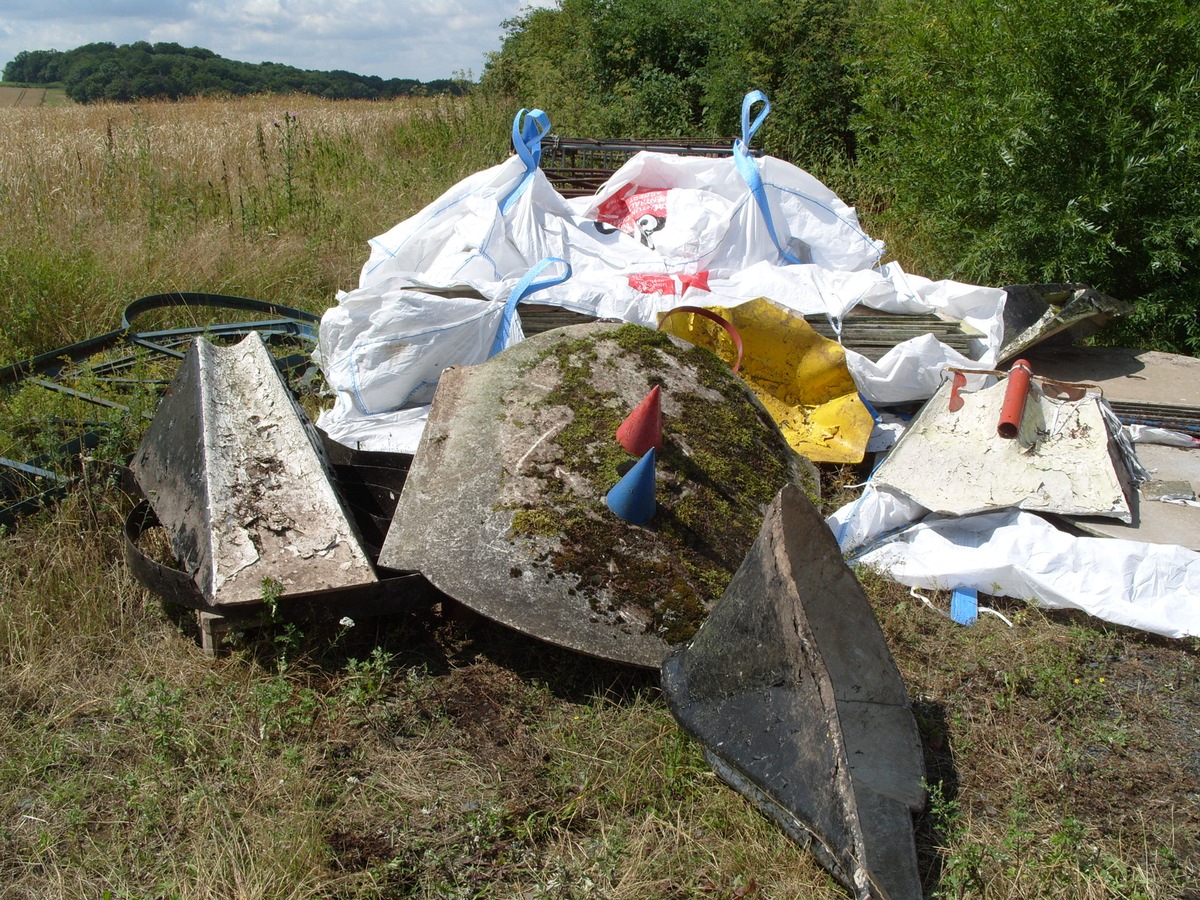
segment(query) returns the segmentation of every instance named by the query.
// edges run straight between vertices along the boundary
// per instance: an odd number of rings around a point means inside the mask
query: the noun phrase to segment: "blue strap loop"
[[[734,140],[733,153],[736,166],[748,186],[763,217],[771,240],[785,261],[791,264],[800,264],[800,260],[781,244],[776,233],[762,177],[757,164],[749,150],[750,142],[770,112],[770,102],[762,91],[755,90],[748,93],[744,98],[741,113],[742,137]],[[760,102],[764,105],[751,123],[750,112],[755,104]]]
[[[529,269],[513,289],[506,302],[496,336],[488,355],[488,359],[503,350],[508,343],[516,307],[521,300],[540,290],[561,284],[571,277],[572,272],[570,264],[558,257],[546,257]],[[539,281],[534,281],[542,272],[552,264],[561,264],[563,272]]]
[[[502,201],[500,205],[501,214],[506,214],[527,187],[540,163],[541,151],[541,141],[550,128],[550,122],[547,113],[539,109],[522,109],[514,117],[512,128],[512,141],[515,152],[525,165],[524,177]]]
[[[756,133],[769,114],[771,106],[767,97],[760,89],[747,93],[743,100],[741,114],[742,136],[741,140],[744,146],[748,147]],[[749,117],[750,111],[755,103],[763,103],[763,108],[751,124]]]

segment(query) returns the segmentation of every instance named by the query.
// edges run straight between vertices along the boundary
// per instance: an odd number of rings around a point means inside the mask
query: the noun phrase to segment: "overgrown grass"
[[[0,342],[0,363],[10,362],[116,326],[120,309],[135,297],[182,289],[262,298],[319,312],[330,304],[336,291],[355,286],[369,239],[417,210],[462,176],[502,160],[507,152],[511,111],[486,103],[438,98],[397,103],[335,103],[293,96],[214,101],[5,110],[0,124],[0,314],[5,324]]]
[[[239,636],[220,660],[201,655],[188,616],[166,609],[135,582],[123,562],[121,523],[129,503],[108,477],[141,428],[135,420],[64,501],[0,537],[0,898],[522,898],[846,897],[813,861],[710,772],[699,747],[677,729],[651,675],[589,660],[439,609],[356,623],[266,628]],[[354,286],[370,236],[383,231],[467,173],[502,160],[512,112],[483,104],[328,104],[292,99],[5,112],[0,118],[0,186],[8,214],[0,224],[0,288],[6,361],[108,329],[127,300],[163,290],[211,290],[323,309],[337,288]],[[916,822],[925,889],[932,897],[1188,897],[1200,880],[1200,692],[1196,643],[1163,641],[1072,616],[1001,605],[1014,628],[991,617],[961,629],[884,579],[861,573],[914,701],[925,748],[931,804]],[[8,401],[8,427],[46,411],[29,399]],[[829,472],[829,486],[853,481],[854,472]]]

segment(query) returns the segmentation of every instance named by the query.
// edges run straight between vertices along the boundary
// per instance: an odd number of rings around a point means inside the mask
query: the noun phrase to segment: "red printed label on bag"
[[[675,295],[676,289],[675,282],[671,275],[661,274],[640,273],[642,274],[630,274],[627,279],[631,288],[645,294],[660,294],[670,296]]]
[[[678,293],[686,293],[690,288],[709,292],[708,277],[707,270],[691,274],[670,275],[659,273],[637,273],[628,275],[627,280],[630,287],[644,294],[659,294],[672,297]]]
[[[597,212],[598,221],[603,225],[607,225],[635,237],[646,246],[653,248],[652,234],[667,225],[667,189],[642,190],[633,184],[626,193],[613,196],[601,203]]]

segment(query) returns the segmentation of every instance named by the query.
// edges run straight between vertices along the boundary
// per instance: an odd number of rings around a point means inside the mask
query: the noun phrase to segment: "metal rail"
[[[197,292],[176,292],[150,295],[133,301],[123,310],[118,328],[0,368],[0,389],[16,390],[28,385],[72,397],[116,414],[111,421],[94,420],[60,423],[79,428],[79,434],[47,452],[23,461],[0,458],[0,526],[12,527],[18,518],[59,499],[74,481],[82,454],[100,447],[105,431],[130,414],[130,406],[97,393],[98,385],[117,392],[148,389],[160,394],[170,379],[136,377],[136,368],[151,359],[173,365],[183,358],[183,350],[199,334],[221,343],[239,340],[255,330],[271,345],[301,344],[302,350],[275,359],[285,377],[310,367],[320,316],[296,308],[243,297]],[[139,331],[133,323],[153,310],[228,310],[242,315],[255,314],[270,318]]]

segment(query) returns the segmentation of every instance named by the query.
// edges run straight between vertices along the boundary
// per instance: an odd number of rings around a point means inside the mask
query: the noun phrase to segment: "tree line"
[[[163,99],[176,100],[193,96],[268,93],[306,93],[330,99],[390,99],[406,96],[444,93],[461,94],[465,88],[461,82],[446,78],[423,83],[419,80],[362,76],[344,70],[310,71],[270,62],[254,64],[229,60],[200,47],[187,48],[175,43],[151,43],[142,41],[122,46],[107,42],[92,43],[68,51],[46,50],[22,51],[4,67],[3,81],[39,85],[62,84],[68,97],[75,102]]]
[[[1200,76],[1200,5],[1190,0],[762,0],[559,0],[553,7],[531,8],[505,23],[504,42],[485,67],[481,87],[510,97],[514,105],[546,109],[559,132],[598,137],[733,137],[739,133],[740,100],[748,90],[761,89],[771,98],[772,112],[756,140],[760,147],[819,174],[860,206],[909,268],[931,276],[988,284],[1081,281],[1137,306],[1112,338],[1200,354]]]

